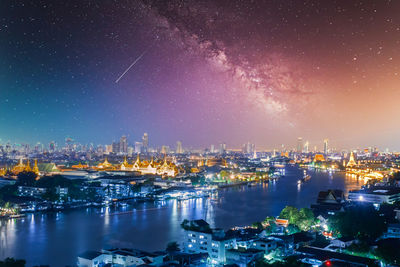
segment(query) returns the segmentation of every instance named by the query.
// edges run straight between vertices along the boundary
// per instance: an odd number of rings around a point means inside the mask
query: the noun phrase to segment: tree
[[[3,261],[0,261],[0,267],[24,267],[26,263],[26,261],[24,260],[16,260],[13,258],[7,258]]]
[[[279,216],[280,218],[289,220],[289,224],[291,224],[296,226],[301,230],[306,231],[310,229],[313,224],[314,226],[315,220],[315,218],[313,213],[310,209],[306,208],[304,208],[300,209],[300,212],[297,208],[290,206],[286,206],[281,212]]]
[[[221,179],[226,180],[226,179],[228,176],[228,172],[224,170],[223,169],[220,173],[220,175]]]
[[[290,206],[286,206],[281,212],[279,216],[279,218],[286,219],[289,221],[289,224],[294,224],[295,226],[298,222],[300,218],[300,214],[297,208]]]
[[[253,224],[252,222],[252,227],[255,228],[262,230],[264,228],[261,222],[254,222]]]
[[[59,196],[56,192],[56,189],[54,188],[47,188],[46,192],[41,195],[41,196],[44,200],[48,200],[49,201],[54,202],[58,200],[59,200]]]
[[[297,225],[301,230],[306,231],[310,229],[315,223],[316,220],[314,215],[312,211],[310,209],[306,208],[302,208],[299,212],[299,217],[300,217]]]
[[[170,253],[181,251],[180,250],[179,244],[175,241],[171,242],[170,242],[167,244],[166,251]]]
[[[17,177],[17,183],[18,185],[27,186],[33,186],[35,183],[37,175],[33,172],[25,171],[21,172],[20,172]]]
[[[179,253],[180,249],[179,244],[175,241],[171,242],[170,241],[167,245],[166,250],[171,258],[172,261],[174,256],[178,251]]]
[[[329,219],[329,226],[330,230],[337,234],[341,236],[357,238],[363,240],[375,239],[382,235],[382,234],[386,229],[385,220],[383,216],[382,218],[373,206],[358,205],[350,208],[347,211],[339,213],[335,215]]]
[[[395,239],[389,238],[391,239],[387,239],[379,240],[377,244],[378,246],[374,253],[378,258],[382,259],[385,263],[390,264],[396,265],[396,266],[400,264],[400,255],[399,251],[400,245],[400,241],[399,239]]]

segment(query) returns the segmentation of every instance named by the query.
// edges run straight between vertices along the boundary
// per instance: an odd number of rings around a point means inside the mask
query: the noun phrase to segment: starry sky
[[[185,147],[201,147],[224,142],[230,147],[238,147],[248,141],[256,144],[257,148],[274,148],[283,143],[294,147],[298,136],[310,141],[310,146],[322,146],[323,139],[328,138],[332,147],[351,148],[375,146],[400,150],[399,102],[400,98],[400,1],[377,1],[263,0],[157,1],[148,0],[118,1],[13,1],[3,0],[0,4],[0,143],[10,142],[46,143],[52,140],[62,143],[67,136],[83,143],[109,143],[125,133],[132,143],[148,131],[151,145],[172,144],[181,139]],[[137,61],[125,74],[121,76],[136,59]]]

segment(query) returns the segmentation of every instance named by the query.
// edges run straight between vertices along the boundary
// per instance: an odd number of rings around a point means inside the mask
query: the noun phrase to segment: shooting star
[[[135,59],[135,60],[121,75],[116,79],[115,83],[118,83],[123,77],[137,62],[146,54],[147,50],[145,50],[139,57]]]

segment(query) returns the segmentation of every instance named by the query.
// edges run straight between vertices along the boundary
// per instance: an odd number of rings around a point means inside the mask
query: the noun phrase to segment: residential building
[[[366,202],[376,204],[380,204],[385,203],[392,204],[397,201],[400,201],[400,188],[396,187],[374,186],[374,187],[358,190],[349,191],[348,200],[356,202]]]

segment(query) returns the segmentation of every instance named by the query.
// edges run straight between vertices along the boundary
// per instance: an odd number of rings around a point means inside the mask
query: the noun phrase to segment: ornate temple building
[[[81,164],[81,161],[80,163],[76,165],[72,165],[71,168],[74,169],[85,169],[89,168],[89,165],[85,164]]]
[[[172,162],[167,162],[166,158],[165,156],[163,162],[155,162],[153,156],[150,161],[151,162],[146,161],[142,161],[141,162],[140,157],[139,154],[136,160],[133,164],[130,170],[139,172],[142,174],[163,175],[161,176],[175,177],[178,173],[178,169],[174,163]]]
[[[98,165],[94,168],[98,170],[109,171],[116,170],[117,168],[112,165],[114,164],[109,163],[107,158],[105,158],[104,162],[98,164]]]
[[[0,168],[0,177],[3,176],[5,176],[7,172],[7,169],[5,168]]]
[[[346,167],[351,167],[349,168],[356,166],[357,164],[354,157],[354,153],[352,151],[350,155],[349,161],[346,165]]]
[[[325,162],[325,158],[323,154],[315,154],[313,161],[316,162]]]
[[[23,159],[21,158],[18,164],[14,166],[11,170],[11,172],[15,175],[17,175],[21,172],[25,171],[29,172],[33,172],[39,175],[39,169],[37,164],[37,160],[35,160],[35,164],[34,164],[33,168],[31,168],[29,158],[26,163],[26,164],[23,163]]]
[[[126,156],[123,162],[119,165],[114,166],[114,165],[108,162],[106,157],[105,161],[97,165],[94,169],[101,171],[127,171],[138,172],[143,175],[149,174],[154,175],[158,175],[170,177],[174,177],[179,173],[177,166],[172,162],[168,162],[165,157],[163,161],[156,162],[152,157],[150,161],[145,160],[141,160],[139,154],[133,164],[131,164],[127,161]]]

